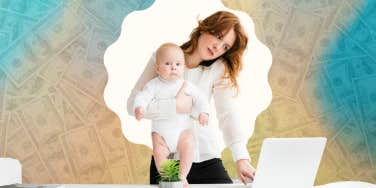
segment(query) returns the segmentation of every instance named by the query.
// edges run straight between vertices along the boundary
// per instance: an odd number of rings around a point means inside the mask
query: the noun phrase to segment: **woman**
[[[233,158],[236,162],[237,173],[244,184],[247,178],[253,179],[255,170],[249,163],[250,158],[246,146],[248,138],[242,133],[234,101],[238,88],[237,77],[242,67],[242,56],[247,44],[248,39],[241,25],[239,20],[234,14],[224,11],[219,11],[199,22],[198,27],[193,30],[189,40],[181,46],[184,52],[186,64],[185,79],[197,85],[202,91],[209,102],[214,98],[218,121],[226,146],[230,148],[232,152]],[[220,154],[215,135],[217,130],[216,126],[209,126],[214,123],[209,121],[209,125],[198,129],[196,135],[198,139],[198,145],[195,152],[199,155],[197,160],[193,164],[187,178],[189,183],[232,183],[232,182],[225,169],[220,158]],[[197,113],[192,107],[192,98],[184,93],[184,85],[178,93],[175,98],[156,101],[148,107],[145,118],[156,119],[162,119],[172,116],[177,113],[190,113],[193,117],[197,117]],[[155,55],[153,55],[132,91],[131,95],[128,99],[127,107],[129,115],[134,115],[132,108],[135,95],[142,89],[145,83],[157,76],[154,68],[155,60]],[[150,169],[150,184],[157,184],[158,171],[157,171],[152,157]]]

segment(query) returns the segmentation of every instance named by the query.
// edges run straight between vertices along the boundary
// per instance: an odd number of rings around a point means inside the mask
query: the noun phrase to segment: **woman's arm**
[[[249,138],[247,136],[242,130],[239,116],[236,98],[236,88],[231,87],[231,83],[230,79],[223,77],[225,70],[224,64],[220,62],[216,62],[216,63],[212,65],[216,74],[214,83],[213,88],[213,95],[215,103],[216,110],[216,114],[219,124],[219,128],[221,129],[226,146],[230,148],[234,161],[237,161],[241,159],[246,159],[250,160],[249,154],[246,147]]]
[[[148,106],[145,110],[145,118],[150,119],[165,119],[174,115],[176,115],[176,102],[175,98],[170,98],[172,99],[165,99],[156,101],[156,100],[151,101]],[[155,64],[156,60],[155,58],[155,54],[153,54],[140,77],[138,79],[128,98],[127,103],[127,110],[129,115],[134,116],[134,100],[137,94],[142,90],[146,83],[157,76],[157,74],[155,71]]]
[[[238,110],[236,103],[236,89],[231,86],[231,81],[227,78],[223,77],[225,68],[224,64],[217,62],[216,65],[212,64],[217,68],[214,72],[218,74],[215,80],[213,88],[213,94],[217,113],[217,117],[219,122],[219,126],[222,131],[224,139],[226,146],[230,148],[234,161],[236,161],[236,167],[238,175],[242,182],[245,184],[247,183],[247,178],[253,179],[255,174],[255,170],[250,164],[250,158],[247,150],[246,145],[248,141],[248,137],[242,132],[241,125]]]

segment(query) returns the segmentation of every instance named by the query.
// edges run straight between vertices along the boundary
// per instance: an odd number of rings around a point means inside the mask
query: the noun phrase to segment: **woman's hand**
[[[247,183],[247,179],[245,178],[250,178],[252,180],[254,179],[255,173],[256,172],[255,168],[252,167],[248,159],[241,159],[236,161],[236,166],[238,175],[241,180],[245,186]]]
[[[185,81],[182,86],[178,92],[176,96],[176,109],[177,113],[191,113],[192,109],[192,96],[186,94],[185,91],[187,85]]]

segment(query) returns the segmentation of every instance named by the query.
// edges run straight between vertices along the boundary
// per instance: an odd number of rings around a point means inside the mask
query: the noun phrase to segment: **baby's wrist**
[[[205,112],[202,112],[198,115],[205,115],[209,116],[209,113]]]

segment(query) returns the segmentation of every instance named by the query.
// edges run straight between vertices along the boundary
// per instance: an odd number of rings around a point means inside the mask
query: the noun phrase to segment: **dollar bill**
[[[7,33],[9,36],[10,41],[9,45],[15,42],[25,36],[30,30],[32,26],[36,25],[36,24],[38,20],[34,18],[24,16],[24,15],[5,9],[1,9],[0,12],[0,30]]]
[[[274,132],[273,130],[276,123],[273,118],[269,108],[262,112],[257,116],[254,131],[254,135],[253,133],[252,139],[249,140],[248,145],[248,146],[253,145],[256,141],[261,141],[264,137],[268,137],[272,136]]]
[[[3,8],[7,9],[7,11],[11,11],[21,15],[25,17],[36,19],[37,19],[43,16],[48,11],[50,7],[47,6],[39,1],[35,1],[33,2],[29,1],[15,0],[4,0],[2,3]]]
[[[69,131],[61,135],[61,139],[65,149],[67,155],[72,165],[74,171],[78,179],[78,183],[94,183],[98,182],[103,177],[106,164],[105,158],[97,135],[93,126],[87,126],[80,128]]]
[[[104,170],[104,173],[102,177],[100,182],[102,183],[100,184],[111,184],[115,183],[113,181],[112,175],[109,169],[108,168]],[[128,183],[129,185],[129,182]]]
[[[365,124],[365,127],[372,126],[372,124],[368,125],[367,123],[373,121],[374,115],[376,111],[376,107],[374,105],[376,101],[376,87],[373,87],[373,85],[368,85],[375,82],[376,80],[376,75],[371,75],[373,76],[368,76],[363,78],[355,79],[354,81],[356,90],[357,98],[359,102],[362,119]]]
[[[297,135],[301,135],[301,137],[328,137],[329,134],[327,132],[326,127],[316,120],[312,120],[312,121],[307,123],[304,125],[301,126],[305,128],[298,130],[300,132],[295,134]]]
[[[53,7],[58,7],[60,5],[64,3],[60,1],[48,0],[37,0],[40,4],[44,4],[46,6],[50,9],[55,8]]]
[[[37,153],[33,153],[33,154],[24,159],[20,161],[23,167],[22,170],[22,183],[27,184],[32,184],[30,183],[37,184],[50,184],[54,183],[55,180],[51,176],[51,174],[43,163],[43,162],[40,157]]]
[[[300,88],[302,87],[302,83],[304,80],[305,71],[306,73],[308,66],[308,60],[301,56],[298,56],[284,49],[277,49],[277,53],[274,57],[273,64],[270,71],[270,84],[273,89],[281,95],[291,98],[295,98],[299,93]]]
[[[38,76],[35,76],[26,81],[25,84],[18,88],[15,84],[11,83],[10,83],[5,94],[9,97],[36,97],[45,95],[49,93],[49,88],[50,90],[51,85],[46,82],[46,80]]]
[[[112,30],[118,30],[121,28],[121,24],[125,16],[131,12],[132,11],[137,10],[141,8],[145,8],[147,7],[143,7],[143,3],[136,1],[126,1],[128,2],[120,1],[107,1],[93,0],[91,1],[84,1],[84,8],[93,15],[94,15],[96,19],[100,21],[103,25],[104,24]]]
[[[128,168],[133,170],[132,172],[135,184],[136,183],[142,183],[146,181],[147,183],[148,179],[147,174],[149,173],[149,169],[151,157],[151,149],[148,147],[144,145],[140,145],[132,143],[127,140],[124,139],[125,147],[125,151],[127,155],[130,162],[130,163],[127,164]]]
[[[366,168],[358,170],[356,174],[353,178],[359,179],[359,181],[370,182],[374,182],[376,179],[376,175],[375,168]]]
[[[62,94],[58,92],[56,92],[50,95],[50,96],[54,105],[61,117],[63,117],[64,127],[65,125],[64,130],[67,131],[80,127],[85,125],[85,121],[81,119],[79,115],[73,108],[73,107],[70,102],[66,100]]]
[[[47,168],[51,174],[50,174],[54,179],[54,183],[72,183],[76,182],[76,180],[69,162],[67,159],[67,155],[64,153],[63,146],[60,141],[58,136],[50,140],[46,143],[39,147],[39,150],[41,158],[46,165]]]
[[[343,59],[349,55],[343,52],[338,50],[334,51],[333,44],[336,44],[336,41],[333,39],[337,39],[339,34],[335,31],[339,32],[338,28],[337,30],[325,31],[324,31],[318,36],[317,41],[314,47],[312,55],[312,61],[311,65],[313,64],[317,64],[320,62],[328,62],[337,57],[339,59]]]
[[[345,103],[347,100],[351,100],[351,98],[354,98],[355,92],[353,89],[351,73],[351,69],[350,64],[353,59],[347,59],[345,60],[338,60],[334,61],[326,66],[325,65],[326,76],[330,85],[330,88],[333,88],[334,93],[334,97],[338,98],[338,99],[341,103]]]
[[[330,5],[328,1],[326,0],[310,0],[306,1],[295,1],[295,2],[294,6],[298,8],[308,12],[313,10],[326,8],[327,7]],[[338,3],[340,3],[339,1]]]
[[[323,21],[323,18],[308,12],[294,8],[290,11],[287,23],[285,27],[288,28],[283,31],[282,37],[279,45],[278,46],[279,48],[283,48],[287,50],[291,53],[297,54],[299,56],[307,57],[311,55],[313,48],[320,33]]]
[[[339,167],[336,162],[335,155],[335,154],[329,152],[328,148],[326,147],[320,163],[320,167],[319,167],[316,178],[316,182],[321,182],[320,185],[321,183],[325,184],[330,182],[341,181],[337,176],[338,176],[338,169]]]
[[[264,1],[258,1],[256,6],[260,8],[259,9],[269,10],[281,13],[287,14],[291,9],[294,5],[294,3],[293,1],[285,0],[278,1],[272,0],[266,0]]]
[[[360,167],[361,164],[362,168],[366,168],[375,165],[373,164],[372,149],[372,141],[370,144],[371,139],[368,140],[369,136],[369,132],[366,132],[361,126],[361,122],[349,121],[346,127],[342,132],[340,136],[338,136],[342,138],[341,142],[348,147],[351,152],[351,153],[354,154],[349,156],[349,162],[352,166],[356,166]],[[353,153],[356,151],[360,152],[362,153]],[[351,138],[351,141],[350,139],[346,138]]]
[[[55,108],[49,96],[43,96],[32,101],[23,107],[21,110],[17,111],[21,121],[26,125],[26,128],[37,145],[41,145],[48,142],[51,139],[55,137],[64,132],[64,123],[62,119]]]
[[[26,130],[22,127],[21,127],[17,129],[17,132],[13,130],[8,133],[7,137],[6,152],[6,156],[9,157],[15,158],[19,160],[23,160],[32,155],[36,152],[35,144],[34,144]],[[9,127],[14,126],[12,125],[8,125],[9,130],[13,129]],[[25,165],[22,163],[21,163],[21,164]]]
[[[7,139],[11,137],[19,131],[21,130],[18,130],[22,128],[21,123],[19,120],[19,119],[16,113],[11,112],[7,112],[8,116],[9,120],[6,125],[7,127],[11,127],[12,128],[7,128]]]
[[[347,161],[348,159],[348,154],[349,154],[345,146],[343,146],[338,140],[334,140],[331,142],[327,143],[327,145],[326,147],[329,154],[332,155],[336,163],[337,170],[336,175],[337,173],[337,177],[342,178],[351,177],[349,176],[354,175],[353,169]]]
[[[129,182],[135,182],[134,177],[133,171],[130,166],[125,165],[123,166],[117,166],[109,168],[113,182],[113,183],[118,184],[125,184]]]
[[[313,13],[325,19],[322,28],[323,26],[322,30],[328,32],[333,31],[331,30],[335,27],[335,23],[336,15],[339,9],[340,5],[336,4],[327,4],[326,6],[322,7],[315,8],[313,9]],[[341,3],[343,3],[342,1]]]
[[[314,67],[308,70],[305,76],[303,84],[302,91],[299,96],[305,108],[311,117],[317,117],[325,114],[334,109],[339,108],[340,104],[335,97],[332,92],[327,92],[331,90],[331,89],[326,78],[325,79],[325,74],[322,74],[323,72],[321,67]],[[325,105],[325,108],[322,106]]]
[[[6,99],[5,104],[3,108],[8,111],[15,111],[21,108],[29,102],[33,100],[33,99],[47,94],[51,92],[51,88],[52,86],[48,84],[45,80],[38,76],[34,77],[33,77],[20,87],[18,87],[14,84],[11,82],[9,82],[6,92]]]
[[[5,106],[5,102],[6,98],[5,100],[6,94],[5,94],[7,91],[7,79],[5,74],[0,70],[0,121],[3,120],[4,120]]]
[[[1,31],[0,32],[0,53],[1,55],[10,44],[11,40],[11,34],[10,32],[6,32],[3,30]]]
[[[76,59],[76,61],[73,61],[69,66],[63,77],[64,80],[77,89],[88,95],[90,95],[93,99],[97,100],[98,99],[102,99],[104,87],[107,80],[107,75],[103,64],[89,64],[85,62],[80,59]]]
[[[122,133],[121,126],[119,119],[114,113],[107,109],[101,116],[99,121],[96,121],[96,126],[95,126],[98,136],[103,148],[103,152],[107,161],[107,163],[110,167],[115,166],[123,165],[129,163],[129,158],[125,152],[124,137]]]
[[[225,6],[230,8],[233,9],[239,10],[249,13],[247,12],[251,12],[253,11],[250,11],[255,9],[255,3],[253,3],[249,1],[235,1],[223,0],[222,2]]]
[[[61,11],[57,11],[50,15],[48,15],[50,19],[40,20],[40,25],[39,23],[34,27],[37,27],[33,33],[26,38],[19,40],[11,45],[7,51],[0,56],[0,60],[6,63],[1,64],[10,79],[18,86],[22,85],[27,80],[31,77],[56,54],[60,51],[62,46],[66,46],[68,44],[82,32],[85,30],[85,26],[78,22],[74,22],[74,24],[62,21],[65,19],[74,19],[75,15],[67,11],[62,14],[62,18],[57,21],[53,18],[62,13]]]
[[[372,144],[373,145],[375,141],[375,136],[376,132],[374,127],[375,123],[375,117],[376,109],[374,105],[376,101],[376,88],[369,84],[374,82],[376,79],[376,75],[366,76],[362,78],[354,79],[355,86],[357,95],[357,99],[359,106],[360,114],[362,122],[363,122],[361,127],[363,132],[363,136],[365,137],[367,145],[367,149],[369,156],[372,165],[376,165],[375,157],[374,152],[371,152],[373,148]]]
[[[72,86],[67,82],[63,79],[59,84],[57,87],[57,91],[62,94],[64,98],[64,102],[69,103],[69,104],[78,115],[80,119],[85,120],[87,120],[88,113],[97,102],[89,95],[79,90]]]
[[[14,97],[7,96],[5,103],[5,111],[13,112],[20,109],[21,108],[26,104],[35,98],[34,96],[30,96]]]
[[[94,28],[94,29],[90,38],[88,46],[89,46],[87,53],[87,62],[90,63],[96,63],[103,64],[103,59],[105,50],[107,49],[110,44],[112,44],[117,36],[111,31],[107,29],[101,28]]]
[[[9,122],[9,117],[10,117],[9,115],[5,115],[4,119],[0,120],[0,157],[1,157],[5,156],[6,148],[7,130]]]
[[[352,39],[361,45],[366,44],[371,41],[374,41],[376,36],[374,35],[371,26],[367,23],[369,19],[370,20],[366,14],[360,14],[356,6],[356,4],[352,4],[347,2],[347,10],[350,10],[352,14],[356,19],[357,20],[352,21],[351,27],[343,27],[347,33],[351,36]]]
[[[339,12],[337,22],[336,22],[341,31],[346,34],[348,38],[345,40],[350,41],[358,46],[361,50],[354,51],[351,53],[355,53],[359,54],[361,51],[371,57],[376,62],[376,58],[372,52],[373,52],[372,48],[367,47],[372,45],[373,42],[369,42],[376,40],[376,35],[374,34],[374,30],[370,24],[368,24],[371,19],[368,16],[369,12],[366,11],[362,14],[360,14],[357,7],[353,7],[358,4],[355,4],[350,2],[346,2]],[[352,23],[351,28],[347,26],[350,21]],[[348,15],[350,11],[352,14]]]
[[[269,107],[270,112],[273,119],[275,123],[273,126],[273,131],[282,133],[283,132],[294,130],[296,128],[298,128],[306,122],[309,121],[302,104],[296,101],[294,101],[290,99],[284,98],[282,98],[277,101],[272,101],[271,105]]]
[[[349,68],[350,76],[352,79],[355,79],[376,74],[376,66],[372,60],[369,56],[364,56],[356,58],[351,58],[348,63]]]
[[[44,78],[45,78],[45,80],[52,84],[56,85],[61,79],[73,59],[78,58],[83,54],[86,53],[88,44],[88,31],[85,31],[81,33],[79,37],[74,39],[69,45],[65,47],[55,56],[49,61],[47,65],[42,68],[39,72],[39,75]]]
[[[355,17],[354,11],[354,7],[350,6],[352,5],[347,2],[349,1],[342,1],[342,3],[338,6],[339,8],[336,14],[335,21],[335,25],[340,28],[342,29],[346,28],[346,24],[350,21],[352,21]]]
[[[288,20],[287,21],[287,16],[286,14],[282,14],[274,11],[267,11],[264,17],[263,16],[262,25],[264,38],[263,42],[267,43],[266,44],[272,51],[273,53],[274,48],[276,48],[280,41],[284,30]]]

